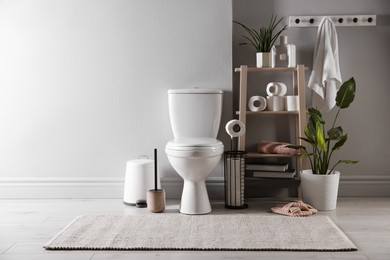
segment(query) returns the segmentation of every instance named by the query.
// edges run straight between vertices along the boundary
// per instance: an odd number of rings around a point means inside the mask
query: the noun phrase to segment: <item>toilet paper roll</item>
[[[278,96],[285,96],[287,92],[287,87],[284,83],[280,82],[277,82],[277,83],[279,86],[279,91]]]
[[[282,96],[286,95],[287,91],[287,88],[285,84],[281,82],[271,82],[269,83],[268,84],[266,90],[267,95],[270,96]]]
[[[225,127],[226,132],[232,137],[230,138],[237,137],[238,137],[244,134],[245,132],[245,126],[241,121],[237,120],[232,120],[228,122]]]
[[[287,111],[298,111],[299,109],[299,97],[297,96],[286,96],[286,102],[285,106]]]
[[[268,96],[267,99],[267,107],[269,111],[284,111],[285,97],[283,96]]]
[[[268,96],[277,96],[277,94],[279,91],[279,86],[275,83],[277,82],[272,82],[268,83],[268,84],[266,88],[266,92]]]
[[[249,99],[248,104],[248,106],[250,110],[254,112],[261,111],[265,110],[265,109],[267,105],[267,101],[264,97],[260,96],[253,96]],[[259,105],[256,104],[258,103]]]

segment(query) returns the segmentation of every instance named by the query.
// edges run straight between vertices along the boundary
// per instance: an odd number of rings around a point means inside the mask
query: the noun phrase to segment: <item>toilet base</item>
[[[199,214],[207,214],[211,212],[211,207],[206,186],[204,181],[194,182],[188,181],[184,181],[183,191],[181,199],[180,212],[184,214],[196,215]]]

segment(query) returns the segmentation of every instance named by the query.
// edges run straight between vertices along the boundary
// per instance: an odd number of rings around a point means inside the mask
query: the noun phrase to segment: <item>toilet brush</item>
[[[154,183],[155,191],[159,190],[158,189],[157,184],[157,177],[158,179],[157,172],[157,149],[154,149]]]
[[[157,162],[157,149],[154,149],[154,189],[149,190],[147,193],[147,207],[151,212],[158,213],[163,212],[165,209],[165,191],[162,189],[158,189],[158,183]]]

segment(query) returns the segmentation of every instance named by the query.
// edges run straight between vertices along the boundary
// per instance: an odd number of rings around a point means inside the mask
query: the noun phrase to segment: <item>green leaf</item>
[[[336,150],[340,149],[344,144],[347,140],[348,136],[347,138],[347,134],[344,135],[340,137],[338,142],[336,142],[332,149],[333,151]]]
[[[354,79],[353,77],[348,80],[344,82],[340,88],[337,93],[336,100],[336,104],[339,108],[343,109],[349,107],[349,106],[353,101],[355,96],[356,88],[356,84]]]
[[[311,107],[311,108],[308,109],[308,113],[311,118],[313,118],[314,121],[317,121],[321,123],[321,124],[325,124],[325,122],[322,117],[322,115],[319,110],[316,109]]]
[[[355,164],[359,162],[360,161],[352,160],[340,160],[340,163],[351,164]]]
[[[248,33],[250,37],[244,36],[243,37],[247,39],[252,45],[257,51],[259,47],[259,41],[257,40],[258,36],[257,32],[254,30],[241,23],[237,21],[232,21],[235,23],[239,25]]]
[[[317,120],[316,125],[316,137],[317,145],[321,150],[326,151],[327,151],[327,148],[323,134],[322,128],[320,123]]]
[[[336,128],[332,128],[327,132],[329,137],[329,140],[336,140],[340,138],[343,134],[343,131],[341,127],[334,127]]]
[[[314,140],[311,140],[307,138],[302,137],[298,137],[302,140],[303,140],[308,143],[313,144],[314,144]]]
[[[314,126],[311,124],[307,124],[307,125],[304,129],[305,136],[306,136],[309,141],[309,143],[314,144],[315,142],[315,126]]]
[[[322,117],[322,115],[320,111],[312,107],[311,107],[307,109],[309,110],[308,111],[309,115],[319,115],[317,116]]]
[[[242,36],[249,41],[252,45],[253,46],[256,48],[258,48],[255,46],[257,46],[256,42],[255,42],[250,38],[246,36]]]
[[[299,150],[301,149],[306,150],[306,147],[301,145],[288,145],[285,147],[294,149]]]

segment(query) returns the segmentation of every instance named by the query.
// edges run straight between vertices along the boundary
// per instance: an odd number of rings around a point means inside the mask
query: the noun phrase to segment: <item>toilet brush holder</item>
[[[159,213],[164,211],[165,209],[165,190],[161,189],[152,189],[147,192],[147,206],[148,210],[154,213]]]

